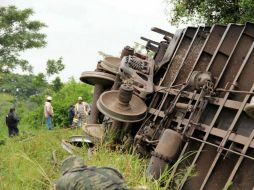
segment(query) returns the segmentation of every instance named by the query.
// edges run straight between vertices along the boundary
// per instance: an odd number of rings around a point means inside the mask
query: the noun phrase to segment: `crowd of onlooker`
[[[83,97],[78,97],[77,103],[75,104],[70,105],[69,109],[68,110],[68,121],[69,127],[73,128],[74,127],[80,127],[87,123],[88,116],[90,113],[90,106],[87,102],[83,101]],[[19,134],[18,123],[19,123],[19,119],[16,114],[15,112],[15,108],[11,108],[5,119],[8,130],[9,137],[11,137],[15,136]],[[54,114],[52,103],[52,97],[48,96],[46,99],[44,106],[44,114],[46,127],[48,130],[52,130],[53,126],[52,118]]]

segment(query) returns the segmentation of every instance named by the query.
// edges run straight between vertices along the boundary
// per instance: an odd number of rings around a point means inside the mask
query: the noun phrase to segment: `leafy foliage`
[[[44,47],[46,44],[46,40],[45,42],[46,35],[40,32],[41,29],[47,25],[39,21],[34,20],[30,20],[30,16],[34,13],[32,9],[27,9],[19,10],[14,6],[10,6],[8,7],[0,7],[0,72],[8,72],[12,71],[18,67],[25,71],[31,71],[32,69],[27,60],[21,59],[19,53],[27,49]]]
[[[43,108],[46,95],[51,95],[53,98],[52,105],[54,109],[53,124],[56,126],[61,126],[59,127],[67,126],[68,122],[68,110],[69,106],[76,103],[77,99],[77,97],[82,96],[85,100],[87,102],[91,102],[92,97],[91,96],[91,91],[92,87],[88,85],[82,83],[78,83],[73,80],[71,80],[66,84],[58,91],[54,93],[50,92],[47,94],[46,93],[39,95],[32,96],[30,100],[35,100],[38,105],[38,106],[34,111],[30,112],[28,117],[26,119],[28,124],[29,122],[31,126],[32,126],[36,128],[41,127],[44,122]]]
[[[36,108],[36,104],[32,102],[24,100],[19,100],[15,97],[9,94],[4,93],[0,93],[0,131],[4,130],[1,127],[6,128],[5,119],[5,117],[9,111],[10,108],[15,107],[16,107],[16,111],[17,115],[20,119],[20,124],[30,126],[29,123],[26,123],[26,119],[25,119],[31,110],[33,110]]]
[[[169,10],[169,19],[172,24],[177,24],[193,22],[191,23],[196,24],[202,23],[210,25],[215,24],[241,23],[250,22],[254,22],[254,5],[252,0],[222,0],[224,1],[218,0],[167,0],[168,6],[173,6]]]
[[[52,82],[52,89],[56,92],[58,92],[63,86],[64,85],[61,80],[59,76],[57,76]]]
[[[46,72],[48,76],[49,76],[56,74],[60,74],[58,73],[63,70],[65,67],[65,66],[62,62],[63,58],[61,56],[58,60],[50,59],[47,61],[47,65]]]
[[[44,73],[38,73],[37,76],[36,74],[32,80],[32,84],[36,86],[38,87],[36,88],[43,87],[47,87],[48,83],[46,79],[46,77]]]
[[[67,121],[68,115],[68,110],[69,106],[76,103],[79,96],[82,96],[85,101],[89,103],[90,103],[92,99],[91,92],[92,87],[86,84],[82,83],[78,83],[74,81],[71,81],[65,85],[62,89],[53,96],[53,103],[54,111],[53,122],[61,127],[66,126],[68,123],[68,119]]]
[[[49,85],[45,78],[45,76],[42,72],[37,75],[30,74],[28,75],[23,75],[11,73],[3,73],[1,74],[0,75],[0,92],[3,92],[8,93],[20,99],[27,99],[32,96],[38,94],[48,91],[48,87]]]
[[[9,111],[9,109],[13,106],[14,98],[14,97],[10,95],[5,93],[1,93],[0,96],[0,118],[1,116],[0,122],[0,126],[5,126],[5,117]],[[2,130],[1,128],[0,131]]]

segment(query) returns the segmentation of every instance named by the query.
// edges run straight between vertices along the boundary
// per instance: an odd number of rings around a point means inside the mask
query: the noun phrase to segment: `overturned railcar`
[[[197,189],[206,189],[211,190],[224,188],[231,184],[230,189],[239,189],[250,190],[254,188],[254,48],[254,24],[247,23],[245,25],[231,24],[225,25],[215,25],[211,27],[189,27],[179,30],[174,34],[155,28],[151,29],[163,35],[165,40],[158,42],[142,37],[147,42],[146,49],[155,53],[152,59],[140,54],[135,54],[134,50],[128,47],[124,49],[120,58],[107,58],[98,63],[96,72],[84,72],[80,79],[84,82],[95,85],[95,90],[92,109],[93,123],[100,121],[99,111],[110,118],[113,118],[112,128],[120,134],[126,133],[130,143],[134,143],[136,149],[143,157],[151,157],[148,171],[154,178],[158,178],[168,164],[172,164],[180,157],[192,151],[192,154],[172,172],[176,172],[187,165],[194,166],[198,176],[188,178],[188,171],[183,178],[181,185],[178,189],[192,190]],[[135,108],[135,101],[140,102],[139,98],[145,102],[147,107],[140,103]],[[120,87],[121,83],[125,83],[125,86]],[[104,122],[110,121],[104,118]],[[119,133],[119,129],[125,131]],[[144,115],[144,110],[148,111]],[[111,91],[103,92],[112,89]]]
[[[226,26],[216,25],[209,27],[188,27],[184,30],[180,30],[173,36],[167,47],[161,50],[165,52],[162,57],[159,53],[154,56],[160,56],[156,73],[154,77],[155,91],[148,109],[148,114],[135,138],[136,145],[140,152],[145,154],[151,150],[150,172],[157,178],[165,163],[172,162],[178,157],[192,150],[194,154],[187,159],[189,164],[196,167],[198,175],[189,180],[187,171],[183,184],[179,189],[191,190],[196,189],[222,189],[232,183],[229,189],[253,189],[254,183],[254,91],[254,25],[249,22],[244,25],[230,24]],[[153,152],[151,144],[161,139]],[[163,133],[168,133],[162,139]],[[158,46],[158,52],[160,51],[160,46]]]

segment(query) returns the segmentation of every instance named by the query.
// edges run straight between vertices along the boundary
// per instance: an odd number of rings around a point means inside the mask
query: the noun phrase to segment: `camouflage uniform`
[[[56,190],[128,190],[128,188],[124,182],[121,174],[116,170],[112,168],[106,167],[89,167],[84,165],[84,160],[80,157],[75,156],[71,156],[64,160],[61,168],[61,172],[63,176],[57,181],[56,186]]]

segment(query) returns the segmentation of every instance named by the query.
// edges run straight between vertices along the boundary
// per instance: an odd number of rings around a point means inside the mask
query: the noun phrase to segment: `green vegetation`
[[[29,64],[27,60],[21,59],[19,53],[28,49],[44,47],[46,44],[46,40],[45,42],[46,35],[39,31],[47,25],[39,21],[34,20],[30,20],[30,18],[33,14],[33,10],[31,9],[18,10],[15,6],[10,6],[8,7],[0,7],[0,73],[6,72],[10,72],[18,67],[25,71],[32,71],[32,67]]]
[[[62,158],[67,155],[61,148],[60,145],[61,139],[71,134],[75,133],[75,131],[65,130],[61,132],[57,130],[49,132],[44,130],[33,130],[29,129],[29,132],[27,131],[18,137],[5,139],[5,145],[1,145],[0,152],[0,189],[3,190],[14,189],[12,190],[25,189],[27,190],[32,189],[50,189],[49,187],[55,178],[56,179],[58,176],[58,169],[52,165],[51,158],[51,151],[56,150],[59,158]],[[1,130],[1,138],[6,135],[7,131]],[[27,128],[21,127],[21,130],[26,130]]]
[[[63,139],[68,139],[68,136],[82,134],[80,129],[73,130],[63,128],[67,123],[67,112],[69,105],[75,103],[78,96],[83,96],[89,103],[91,100],[91,86],[75,82],[72,78],[68,83],[64,84],[60,90],[56,92],[51,90],[55,114],[53,120],[55,127],[53,131],[49,131],[45,129],[43,115],[43,106],[46,94],[42,93],[30,96],[29,98],[17,99],[17,97],[4,93],[0,94],[0,114],[2,121],[0,125],[0,190],[10,189],[14,190],[23,189],[29,190],[36,189],[52,189],[55,180],[59,178],[60,173],[59,170],[60,160],[64,159],[69,154],[62,149],[60,144]],[[183,160],[181,158],[176,165],[164,173],[159,181],[151,181],[146,176],[146,172],[148,161],[140,158],[133,152],[127,152],[118,147],[117,151],[110,151],[108,142],[98,146],[92,158],[88,158],[87,151],[87,147],[82,148],[76,153],[84,157],[88,165],[105,166],[113,167],[119,170],[123,175],[129,187],[135,187],[140,185],[144,185],[151,189],[166,189],[167,186],[173,189],[180,184],[182,178],[186,172],[186,169],[172,176],[173,168]],[[22,119],[19,126],[20,132],[20,136],[12,138],[7,138],[7,128],[4,121],[7,110],[15,104],[16,104],[17,115]],[[59,162],[56,166],[53,162],[52,155],[55,150]],[[166,187],[159,186],[161,181]],[[191,176],[195,174],[190,172]]]
[[[61,160],[65,154],[59,146],[62,138],[75,133],[75,131],[64,133],[57,128],[67,126],[68,109],[71,104],[75,104],[78,96],[83,96],[89,103],[91,100],[91,86],[79,83],[72,79],[65,84],[61,80],[58,75],[51,83],[46,79],[51,76],[58,74],[64,69],[63,59],[61,56],[58,60],[50,59],[45,64],[45,72],[34,74],[31,66],[28,61],[21,58],[20,53],[28,49],[45,47],[46,43],[46,35],[40,32],[46,26],[43,22],[30,19],[33,14],[33,9],[19,9],[14,6],[0,7],[0,145],[0,189],[49,189],[49,186],[58,174],[58,170],[50,165],[50,153],[53,148],[58,148]],[[7,128],[5,124],[5,117],[11,107],[15,107],[17,115],[20,119],[19,128],[21,132],[19,137],[9,139],[7,136]],[[56,130],[50,133],[45,129],[44,122],[43,109],[45,98],[49,95],[53,97],[53,106],[55,112],[53,122]],[[21,74],[16,74],[17,69],[21,69],[28,72]]]
[[[91,95],[92,87],[88,85],[75,82],[73,79],[65,84],[61,83],[61,89],[54,91],[54,87],[47,83],[47,88],[42,88],[45,90],[35,94],[28,96],[17,96],[5,93],[0,93],[0,116],[4,126],[4,120],[5,116],[8,112],[11,107],[16,107],[16,112],[18,116],[21,120],[21,125],[28,125],[32,128],[41,128],[44,124],[43,108],[45,99],[50,94],[53,98],[52,104],[54,108],[54,113],[53,122],[55,126],[63,127],[68,125],[68,109],[71,104],[75,104],[77,101],[77,97],[82,96],[87,102],[91,102],[92,97]]]
[[[67,123],[68,111],[69,106],[76,103],[79,96],[82,96],[86,102],[90,103],[92,99],[91,90],[92,92],[92,87],[86,84],[78,83],[73,80],[71,80],[71,81],[65,84],[62,88],[62,89],[57,92],[53,94],[53,102],[52,104],[54,108],[54,114],[53,121],[57,126],[62,127],[67,126],[68,122]],[[35,111],[41,112],[42,115],[42,109],[38,109]]]
[[[39,94],[45,91],[48,86],[48,84],[46,80],[44,75],[42,73],[37,75],[30,74],[26,75],[15,74],[9,73],[4,73],[0,74],[0,92],[2,92],[10,94],[18,98],[19,99],[26,99],[31,96],[37,94]]]
[[[169,14],[169,20],[171,24],[176,24],[176,25],[184,23],[203,24],[211,25],[214,24],[243,23],[248,22],[254,22],[254,5],[252,0],[237,0],[239,1],[231,0],[225,0],[221,1],[217,0],[166,0],[167,4],[169,8],[168,10]]]
[[[60,161],[69,155],[61,146],[61,139],[67,139],[72,135],[82,134],[80,129],[73,130],[69,129],[56,129],[52,131],[47,131],[46,129],[34,130],[29,129],[29,131],[24,127],[22,125],[21,130],[23,131],[20,136],[13,138],[5,138],[6,129],[0,131],[0,139],[5,139],[5,145],[0,145],[0,190],[16,190],[23,189],[27,190],[42,189],[52,189],[54,182],[60,177],[59,166],[61,162]],[[83,156],[86,161],[87,165],[108,166],[115,168],[122,173],[129,187],[145,186],[152,190],[161,189],[167,189],[167,187],[160,187],[160,182],[162,182],[172,189],[179,185],[182,177],[186,170],[173,176],[170,175],[174,168],[174,166],[166,172],[160,181],[149,180],[146,176],[147,160],[141,159],[134,153],[124,152],[120,149],[116,151],[112,151],[109,149],[107,144],[101,144],[95,151],[93,156],[90,159],[87,154],[87,147],[80,148],[77,152],[78,155]],[[52,151],[55,151],[58,162],[57,164],[53,162],[52,155]],[[176,186],[171,186],[173,183]]]
[[[31,96],[25,99],[20,98],[4,93],[0,93],[0,114],[1,118],[0,131],[0,190],[10,189],[14,190],[23,189],[29,190],[36,189],[52,189],[54,182],[58,178],[60,174],[59,170],[60,160],[64,159],[69,154],[62,149],[60,144],[62,139],[67,139],[72,135],[82,134],[82,130],[73,130],[62,128],[66,125],[67,119],[67,109],[69,105],[75,103],[78,96],[84,96],[89,103],[91,100],[91,86],[76,82],[72,79],[62,87],[59,91],[55,92],[51,91],[53,98],[53,104],[55,111],[54,120],[55,128],[52,132],[45,129],[43,117],[43,104],[46,96],[43,93]],[[160,181],[152,181],[145,177],[148,160],[141,159],[133,152],[124,152],[119,146],[117,151],[110,151],[108,143],[102,144],[97,148],[91,160],[88,158],[86,146],[76,153],[84,157],[88,165],[105,166],[113,167],[119,170],[123,175],[129,187],[135,187],[140,185],[144,185],[151,189],[167,189],[160,186]],[[7,128],[4,122],[5,115],[13,104],[16,104],[17,111],[17,115],[21,118],[21,122],[19,126],[20,132],[20,136],[12,138],[7,138]],[[176,185],[181,183],[181,179],[186,171],[171,176],[172,168],[163,175],[161,181],[174,189]],[[59,164],[55,165],[52,159],[52,153],[55,150]]]
[[[65,67],[66,66],[62,63],[63,59],[61,56],[58,60],[50,59],[47,61],[47,65],[46,72],[48,76],[54,75],[55,74],[59,74],[61,70],[62,71]]]

